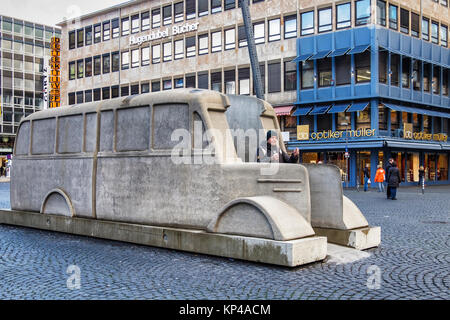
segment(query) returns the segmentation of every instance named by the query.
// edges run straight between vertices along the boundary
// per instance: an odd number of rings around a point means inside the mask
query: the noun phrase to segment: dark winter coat
[[[258,148],[257,155],[257,162],[263,162],[268,163],[272,162],[271,157],[276,154],[279,153],[279,163],[297,163],[298,161],[298,157],[293,154],[290,156],[285,152],[282,150],[277,148],[273,148],[266,142],[265,142]]]
[[[392,166],[389,170],[387,174],[387,178],[386,180],[388,184],[389,187],[394,188],[398,188],[401,181],[400,172],[398,168]]]
[[[370,178],[370,173],[368,168],[366,167],[365,166],[363,170],[364,176],[365,177]]]

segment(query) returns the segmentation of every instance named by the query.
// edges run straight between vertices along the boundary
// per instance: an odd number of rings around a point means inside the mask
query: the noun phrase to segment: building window
[[[235,8],[236,6],[236,0],[224,0],[225,11],[226,10],[230,10]]]
[[[438,44],[439,42],[439,26],[438,22],[436,22],[432,21],[431,26],[431,39],[432,43]]]
[[[172,61],[172,42],[167,42],[163,44],[163,61],[165,62]]]
[[[200,17],[208,14],[209,13],[208,8],[208,4],[209,0],[198,0],[198,16]]]
[[[201,89],[208,89],[209,82],[208,77],[208,73],[199,73],[198,76],[198,88]]]
[[[314,11],[308,11],[310,12],[305,12],[301,14],[301,35],[306,35],[313,34],[314,32]]]
[[[211,89],[215,91],[222,92],[222,73],[220,72],[213,72],[215,73],[211,73]]]
[[[85,101],[86,103],[91,102],[92,102],[92,90],[86,90],[84,93],[85,97]]]
[[[150,16],[148,11],[146,12],[141,13],[141,31],[145,31],[150,29]]]
[[[137,84],[135,85],[131,85],[130,88],[130,93],[131,95],[135,95],[139,94],[139,85]]]
[[[281,39],[281,20],[280,18],[276,18],[276,19],[269,20],[269,42],[273,41],[277,41]]]
[[[250,93],[250,68],[243,68],[238,70],[239,86],[239,94],[242,95],[249,95]]]
[[[265,93],[265,63],[261,63],[259,66],[261,78],[262,92]],[[256,95],[256,89],[254,85],[253,88],[253,95]],[[254,80],[255,76],[253,73],[253,78]],[[254,84],[254,81],[253,82]]]
[[[152,12],[152,28],[159,28],[161,25],[161,12],[160,8],[156,9],[153,9]]]
[[[85,77],[91,77],[92,75],[92,58],[86,58],[85,61]]]
[[[398,28],[398,7],[394,5],[390,4],[389,5],[389,27],[392,29],[397,30]]]
[[[103,88],[102,89],[102,100],[106,100],[110,99],[110,89],[109,87],[105,87]]]
[[[76,77],[76,67],[75,62],[70,62],[69,65],[69,80],[74,80]]]
[[[131,68],[134,68],[139,67],[139,49],[133,49],[135,50],[131,50]]]
[[[186,56],[187,58],[195,56],[196,52],[196,47],[195,36],[191,37],[186,38],[185,42],[186,48]]]
[[[141,93],[146,93],[150,92],[150,87],[149,83],[142,83],[141,86]]]
[[[94,101],[100,101],[101,99],[101,90],[97,88],[98,89],[94,89],[93,91],[94,95]]]
[[[84,77],[84,59],[83,61],[82,59],[77,61],[77,78],[80,79]]]
[[[119,97],[119,86],[115,86],[111,87],[111,98],[115,98]]]
[[[268,64],[268,75],[269,79],[268,84],[268,92],[271,93],[280,92],[281,90],[281,63],[270,63],[272,64]]]
[[[186,76],[185,79],[185,87],[188,88],[196,88],[196,79],[195,75],[191,76]]]
[[[127,84],[126,86],[122,86],[121,89],[121,97],[128,96],[129,96],[129,87]]]
[[[98,24],[94,26],[94,43],[98,43],[101,42],[102,36],[101,24]]]
[[[166,79],[168,80],[163,80],[163,90],[171,90],[172,88],[172,80],[170,79]]]
[[[103,60],[103,74],[104,74],[110,73],[110,54],[108,53],[109,54],[105,54],[102,56]]]
[[[419,25],[420,17],[418,14],[411,12],[411,35],[415,37],[419,37]]]
[[[318,12],[318,20],[319,18],[318,25],[318,32],[324,32],[332,30],[332,10],[330,6],[329,8],[319,9]]]
[[[405,88],[410,88],[410,84],[411,76],[410,74],[411,62],[410,58],[403,57],[402,60],[402,87]]]
[[[120,34],[119,19],[117,18],[111,21],[112,34],[112,38],[118,38]]]
[[[388,56],[388,52],[386,51],[379,50],[379,82],[382,83],[387,84],[387,68]]]
[[[336,85],[347,85],[351,83],[351,56],[349,55],[343,55],[335,58],[335,65],[336,81]]]
[[[447,47],[448,43],[448,27],[441,24],[441,44],[443,47]]]
[[[84,43],[84,29],[79,29],[77,32],[77,48],[83,47]]]
[[[440,93],[440,67],[436,66],[434,66],[433,69],[433,77],[432,84],[433,94],[439,95]]]
[[[184,58],[184,41],[185,40],[182,39],[174,41],[175,53],[175,60]]]
[[[430,92],[431,76],[431,64],[427,63],[423,63],[423,85],[424,89],[422,89],[426,92]]]
[[[318,77],[319,83],[319,87],[322,87],[331,86],[332,74],[332,69],[331,58],[323,58],[325,59],[321,59],[317,60]]]
[[[172,22],[172,6],[170,5],[163,7],[163,25],[170,25]]]
[[[422,18],[422,37],[425,41],[429,41],[429,19],[425,18]]]
[[[422,61],[418,60],[414,60],[413,65],[413,76],[412,74],[413,82],[413,89],[417,91],[420,91],[421,89],[421,83],[422,65]]]
[[[155,81],[153,82],[152,83],[152,92],[157,92],[161,90],[161,85],[160,81]]]
[[[449,96],[449,69],[444,68],[443,71],[442,89],[442,95],[445,96]]]
[[[119,52],[115,52],[111,54],[112,66],[112,72],[118,72],[120,69],[120,56]]]
[[[183,2],[179,2],[174,4],[174,21],[175,23],[180,22],[184,20],[184,4]]]
[[[199,35],[198,38],[198,47],[199,45],[198,53],[199,55],[208,54],[209,50],[208,45],[209,47],[209,39],[208,34],[203,34],[205,35]]]
[[[75,97],[75,93],[69,93],[68,95],[69,105],[73,105],[76,104]],[[7,121],[6,118],[5,121]]]
[[[407,34],[409,33],[409,11],[405,9],[401,8],[400,11],[400,31]]]
[[[284,37],[285,39],[292,38],[297,36],[297,16],[295,15],[290,15],[292,16],[288,16],[284,17]]]
[[[225,91],[226,94],[236,94],[236,85],[235,70],[226,70],[228,71],[224,71]]]
[[[261,23],[257,23],[253,24],[253,29],[255,44],[260,44],[265,42],[265,23],[263,22],[259,22]]]
[[[157,45],[153,45],[152,48],[152,64],[156,64],[160,63],[161,59],[161,45],[159,44]]]
[[[314,86],[314,62],[310,60],[306,60],[308,61],[302,61],[302,65],[301,70],[302,68],[301,77],[301,87],[302,89],[306,89],[313,88]]]
[[[174,85],[175,89],[180,88],[184,88],[184,78],[175,78],[174,81]]]
[[[94,76],[102,74],[101,73],[101,69],[102,65],[101,60],[101,56],[97,56],[95,57],[94,58]]]
[[[75,31],[71,31],[73,32],[69,32],[69,49],[75,49],[76,44],[74,43],[76,43],[75,38]]]
[[[355,60],[356,82],[359,83],[370,82],[371,78],[370,59],[370,50],[369,52],[368,50],[363,53],[354,55]]]
[[[138,15],[133,15],[131,18],[131,34],[138,33],[140,29],[139,22],[139,15],[137,14]]]
[[[288,62],[284,62],[284,90],[287,91],[293,91],[297,89],[297,64],[294,62],[290,61]]]
[[[233,28],[231,29],[225,30],[225,50],[235,49],[236,36],[235,35],[235,28]]]
[[[146,66],[150,64],[150,48],[148,47],[145,47],[141,48],[141,64],[142,66]]]
[[[215,32],[211,33],[211,52],[217,52],[222,50],[222,35],[221,31],[217,31],[219,32]]]
[[[378,0],[377,3],[377,22],[379,25],[386,26],[386,2],[381,0]]]
[[[399,86],[399,72],[400,56],[396,54],[391,54],[390,73],[391,81],[391,85],[395,86]]]
[[[356,12],[356,19],[355,24],[356,26],[368,24],[370,19],[371,14],[370,7],[370,0],[359,0],[355,2]]]
[[[85,44],[86,46],[91,45],[92,45],[92,26],[89,26],[85,28]]]
[[[247,38],[245,30],[245,26],[243,25],[238,27],[238,37],[239,47],[243,47],[247,46]]]
[[[212,14],[217,13],[222,11],[222,0],[211,0],[211,12]]]
[[[129,68],[129,53],[127,50],[126,52],[122,52],[122,57],[121,61],[122,59],[121,65],[122,63],[122,70],[130,69]]]
[[[84,92],[82,91],[78,91],[80,92],[76,92],[76,103],[78,104],[82,104],[84,101]],[[80,141],[81,143],[81,140]]]
[[[357,113],[355,119],[356,117],[356,128],[357,130],[362,129],[370,129],[371,127],[371,116],[370,118],[371,113],[370,111],[370,107],[367,107],[366,109]]]
[[[196,1],[194,0],[186,0],[186,20],[193,19],[196,17]]]

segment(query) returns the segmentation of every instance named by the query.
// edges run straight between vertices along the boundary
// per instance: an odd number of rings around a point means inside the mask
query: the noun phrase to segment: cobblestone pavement
[[[415,188],[400,188],[397,201],[386,200],[383,194],[373,191],[365,193],[349,190],[345,193],[361,208],[371,225],[382,227],[382,246],[368,251],[369,257],[352,263],[338,264],[328,261],[292,269],[163,249],[15,227],[0,225],[0,299],[450,299],[450,186],[429,188],[424,196]],[[0,187],[0,207],[9,208],[9,183],[2,183]],[[73,281],[74,271],[67,268],[72,265],[78,266],[80,273],[80,289],[71,290],[77,282]],[[372,281],[379,275],[382,282]]]

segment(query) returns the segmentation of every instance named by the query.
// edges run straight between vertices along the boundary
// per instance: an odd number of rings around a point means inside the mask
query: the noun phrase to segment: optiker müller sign
[[[151,32],[150,34],[138,37],[130,36],[129,41],[129,45],[132,46],[136,45],[139,46],[146,42],[166,38],[173,36],[190,32],[196,31],[198,30],[199,22],[191,24],[187,24],[179,26],[174,26],[171,28],[167,28],[159,30],[155,32]],[[171,34],[169,33],[171,30]]]

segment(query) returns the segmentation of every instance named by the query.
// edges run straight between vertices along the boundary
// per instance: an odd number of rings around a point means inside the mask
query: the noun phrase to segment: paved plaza
[[[382,226],[382,243],[380,247],[360,253],[352,250],[339,257],[339,250],[329,250],[335,254],[321,262],[292,269],[183,252],[16,227],[0,225],[0,299],[284,299],[450,299],[450,186],[429,187],[423,196],[417,188],[399,188],[398,201],[386,200],[385,195],[374,191],[365,192],[345,191],[346,195],[359,206],[372,226]],[[0,183],[0,208],[9,208],[9,183]]]

